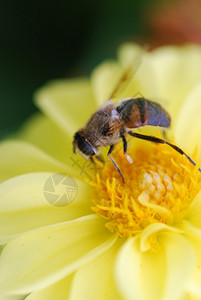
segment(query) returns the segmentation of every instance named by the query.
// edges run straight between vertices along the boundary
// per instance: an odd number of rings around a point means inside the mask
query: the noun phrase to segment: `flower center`
[[[183,156],[165,145],[158,145],[146,142],[139,142],[136,146],[132,146],[129,153],[134,162],[129,164],[121,150],[113,154],[114,157],[125,179],[124,184],[119,174],[109,160],[98,173],[95,182],[95,193],[93,210],[99,215],[107,220],[106,225],[109,231],[116,232],[122,237],[127,237],[132,236],[141,231],[147,226],[154,223],[164,223],[169,225],[173,225],[181,221],[181,220],[188,211],[191,203],[195,196],[201,188],[201,176],[198,168],[193,165]]]

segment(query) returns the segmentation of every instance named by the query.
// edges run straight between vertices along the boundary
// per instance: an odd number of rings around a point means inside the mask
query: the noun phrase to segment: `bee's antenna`
[[[130,82],[131,80],[134,76],[137,71],[142,60],[142,56],[143,50],[141,46],[138,50],[136,48],[135,51],[134,49],[135,55],[130,56],[129,61],[129,63],[127,60],[126,67],[124,64],[123,69],[124,69],[122,74],[118,82],[117,81],[117,85],[109,98],[110,99],[114,98],[117,94],[122,92],[127,86]],[[136,53],[136,50],[138,51]]]
[[[132,68],[128,68],[122,75],[117,85],[112,93],[109,98],[110,99],[114,98],[117,93],[117,91],[118,93],[120,89],[122,89],[126,82],[127,85],[129,83],[129,79],[131,76],[132,72]]]

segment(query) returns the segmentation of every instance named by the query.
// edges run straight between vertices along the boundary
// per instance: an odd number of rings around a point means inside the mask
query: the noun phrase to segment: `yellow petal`
[[[142,232],[140,238],[140,248],[142,252],[149,250],[152,246],[153,239],[155,238],[156,234],[157,233],[158,233],[161,231],[168,231],[178,233],[182,233],[183,231],[175,227],[169,226],[165,224],[161,223],[154,223],[145,228]]]
[[[185,231],[185,235],[192,244],[194,248],[194,250],[196,254],[196,266],[195,271],[191,279],[191,281],[189,287],[189,291],[194,295],[198,297],[201,297],[201,229],[197,227],[188,221],[184,221],[183,224],[183,228]]]
[[[32,173],[19,176],[6,181],[0,185],[0,205],[1,209],[0,214],[0,244],[6,243],[17,235],[30,230],[47,225],[74,219],[91,213],[90,206],[90,195],[88,186],[76,179],[71,184],[72,178],[62,174],[57,175],[50,173]],[[64,200],[60,204],[56,203],[57,199],[61,199],[62,195]],[[65,180],[67,181],[65,185],[56,183]],[[75,189],[74,194],[71,194],[71,186]],[[51,197],[54,197],[53,201],[51,204]],[[69,182],[70,187],[66,186]]]
[[[159,246],[157,251],[149,250],[145,252],[140,252],[140,239],[138,235],[133,239],[128,240],[122,248],[117,258],[116,273],[117,283],[124,297],[128,300],[153,300],[157,299],[164,300],[175,300],[182,296],[185,290],[187,284],[192,275],[193,270],[195,266],[195,260],[193,248],[189,242],[180,235],[172,232],[160,232],[158,235],[158,240]]]
[[[151,58],[151,62],[157,88],[157,96],[162,102],[167,104],[166,107],[171,115],[174,123],[175,121],[183,101],[191,90],[197,83],[201,77],[201,47],[193,45],[189,45],[184,47],[174,47],[170,46],[162,47],[152,52]]]
[[[201,190],[196,196],[190,207],[190,209],[188,213],[185,217],[185,221],[186,220],[193,225],[198,228],[201,229]]]
[[[22,295],[14,296],[16,295],[4,295],[3,298],[0,299],[5,300],[25,300],[23,296],[22,298]]]
[[[52,285],[42,290],[31,293],[28,297],[25,298],[25,300],[54,300],[56,299],[61,300],[65,300],[69,299],[69,293],[73,276],[71,275],[68,276],[55,284]]]
[[[79,267],[93,259],[111,247],[114,242],[113,236],[105,229],[103,220],[96,216],[92,215],[71,221],[57,224],[53,226],[49,226],[36,230],[30,232],[11,241],[2,251],[0,259],[0,287],[1,295],[13,295],[26,294],[36,290],[42,289],[60,280],[69,274],[73,272]]]
[[[86,178],[86,179],[90,180],[94,177],[96,170],[96,166],[89,161],[85,159],[79,155],[73,154],[73,147],[72,142],[73,138],[73,134],[69,135],[63,131],[50,120],[42,115],[34,115],[24,126],[18,135],[20,139],[22,139],[29,143],[33,144],[41,149],[47,154],[55,159],[50,159],[56,162],[68,173],[80,179]],[[22,164],[20,160],[20,165]],[[12,153],[9,155],[13,155]],[[48,169],[44,171],[48,171]]]
[[[188,94],[201,78],[201,71],[199,67],[201,63],[201,48],[198,46],[190,45],[183,47],[162,47],[150,53],[143,53],[143,49],[131,44],[121,46],[119,53],[119,61],[106,61],[97,68],[95,70],[92,76],[92,82],[97,102],[99,106],[105,101],[109,99],[118,85],[121,77],[129,65],[133,71],[131,82],[125,88],[121,89],[115,96],[119,98],[132,97],[142,97],[142,96],[154,101],[159,102],[168,110],[172,118],[173,126],[182,103]]]
[[[57,172],[67,172],[72,171],[73,173],[73,168],[69,168],[60,162],[47,155],[46,153],[31,145],[27,143],[23,142],[16,141],[6,141],[0,144],[0,168],[1,172],[0,177],[0,181],[3,181],[9,178],[22,174],[32,172],[44,171]]]
[[[120,63],[124,68],[126,71],[126,69],[131,68],[133,72],[133,76],[137,71],[142,59],[144,52],[144,51],[143,47],[139,46],[138,44],[130,43],[126,43],[122,45],[121,45],[118,50],[118,59]]]
[[[93,72],[91,78],[93,88],[98,107],[106,101],[110,99],[113,92],[117,84],[117,83],[120,79],[122,71],[121,67],[115,61],[109,60],[111,61],[105,61],[96,68]]]
[[[73,136],[74,132],[84,125],[89,117],[95,110],[95,103],[91,87],[88,81],[84,79],[74,79],[69,80],[60,80],[51,82],[44,87],[38,90],[35,97],[37,105],[41,108],[44,113],[67,133],[71,136]]]
[[[23,140],[38,147],[51,156],[55,158],[60,161],[64,162],[66,164],[72,165],[71,157],[73,152],[72,141],[72,135],[70,136],[66,133],[65,133],[49,119],[41,114],[36,114],[30,118],[24,125],[16,137]]]
[[[201,132],[201,80],[191,92],[188,96],[183,105],[178,116],[175,131],[175,136],[176,142],[182,146],[188,153],[192,154],[196,146],[198,146],[198,151],[199,159],[201,159],[201,138],[200,140]]]
[[[132,97],[144,97],[150,100],[156,101],[161,103],[163,99],[161,99],[158,95],[157,89],[157,85],[154,74],[154,70],[152,62],[152,53],[146,52],[141,48],[138,45],[127,44],[120,47],[119,54],[119,59],[121,63],[124,67],[124,69],[132,67],[131,77],[124,89],[121,89],[121,93],[120,93],[119,97],[123,98]]]
[[[76,273],[73,280],[72,289],[70,295],[69,300],[78,300],[83,299],[92,300],[96,299],[97,300],[113,300],[111,299],[117,300],[124,299],[120,295],[115,284],[114,279],[114,262],[118,250],[122,241],[118,240],[118,242],[116,243],[107,251],[94,260],[79,269]]]
[[[188,296],[190,297],[186,299],[188,300],[201,300],[201,297],[194,295],[192,293]],[[186,300],[185,298],[184,300]],[[182,298],[182,300],[183,300],[183,299]]]
[[[185,294],[181,296],[178,300],[201,300],[201,298],[196,296],[191,293],[187,292],[188,293],[183,293]]]

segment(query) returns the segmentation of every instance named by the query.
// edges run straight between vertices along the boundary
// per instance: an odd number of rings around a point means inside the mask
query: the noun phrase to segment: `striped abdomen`
[[[147,125],[155,126],[168,127],[170,126],[170,117],[168,113],[157,103],[148,100],[144,98],[131,98],[128,100],[126,100],[120,103],[116,108],[120,115],[120,116],[126,127],[131,128],[135,128]]]

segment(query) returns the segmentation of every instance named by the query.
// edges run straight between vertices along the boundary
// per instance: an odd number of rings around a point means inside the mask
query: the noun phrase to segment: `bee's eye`
[[[75,140],[77,141],[77,145],[80,151],[84,154],[88,156],[92,156],[96,154],[95,153],[94,149],[86,139],[86,138],[81,135],[80,134],[79,132],[75,134]]]

